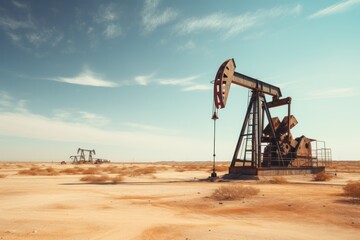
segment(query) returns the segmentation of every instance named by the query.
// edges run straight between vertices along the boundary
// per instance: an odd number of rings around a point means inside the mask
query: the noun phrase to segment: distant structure
[[[87,149],[78,148],[77,153],[79,155],[74,155],[70,156],[70,160],[71,159],[73,164],[87,164],[85,163],[94,164],[108,163],[111,161],[109,160],[97,158],[93,158],[93,155],[96,155],[96,153],[94,149],[91,150]]]
[[[92,154],[96,154],[94,149],[90,150],[86,149],[78,148],[77,153],[78,155],[80,152],[80,157],[79,161],[82,162],[93,163],[93,161]],[[88,158],[86,161],[86,158],[85,153],[87,152],[88,154]]]

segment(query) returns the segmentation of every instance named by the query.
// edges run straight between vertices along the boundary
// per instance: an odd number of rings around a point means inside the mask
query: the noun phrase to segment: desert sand
[[[57,163],[0,163],[0,222],[0,239],[132,239],[136,240],[167,239],[209,240],[216,239],[285,239],[324,239],[331,240],[348,239],[360,240],[360,202],[343,195],[343,186],[350,180],[360,180],[360,161],[351,164],[341,163],[334,164],[327,172],[334,177],[330,181],[322,182],[313,181],[311,175],[285,176],[287,183],[281,184],[269,184],[269,177],[262,177],[258,180],[241,180],[213,182],[201,181],[210,175],[211,163],[115,163],[98,165],[61,165]],[[260,190],[259,194],[238,200],[228,201],[218,201],[210,197],[217,187],[235,184],[254,187]],[[106,174],[111,177],[121,175],[123,180],[114,183],[110,181],[94,183],[79,181],[83,176],[91,174],[99,175]],[[27,175],[21,170],[28,170],[32,167],[36,171],[48,169],[45,173]],[[218,174],[225,174],[226,164],[221,164]],[[76,169],[87,169],[86,173],[72,170]]]

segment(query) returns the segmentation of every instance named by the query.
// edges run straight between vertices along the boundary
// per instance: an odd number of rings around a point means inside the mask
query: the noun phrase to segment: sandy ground
[[[195,171],[163,163],[151,164],[117,164],[122,168],[143,168],[151,165],[157,169],[154,173],[135,176],[127,175],[121,183],[87,183],[79,180],[83,175],[30,176],[19,174],[19,170],[28,169],[35,166],[42,168],[51,167],[57,170],[75,167],[71,165],[63,165],[47,163],[0,163],[0,239],[133,239],[138,240],[185,239],[189,240],[206,239],[264,239],[269,240],[294,239],[348,239],[360,240],[360,202],[342,195],[342,187],[350,180],[360,180],[360,171],[347,172],[332,168],[332,174],[338,173],[330,182],[313,182],[311,176],[286,176],[288,184],[268,184],[264,178],[259,181],[253,180],[241,180],[229,182],[214,182],[198,181],[209,177],[209,171],[200,167]],[[217,201],[210,198],[212,192],[220,186],[232,185],[233,184],[250,186],[260,189],[260,193],[253,197],[235,201]],[[83,168],[93,167],[82,165]],[[100,168],[106,168],[104,163]]]

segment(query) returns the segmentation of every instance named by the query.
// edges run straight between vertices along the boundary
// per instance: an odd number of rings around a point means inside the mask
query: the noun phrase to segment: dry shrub
[[[8,175],[2,174],[0,174],[0,178],[6,178],[7,176]]]
[[[81,178],[80,181],[90,182],[91,183],[98,183],[111,182],[116,183],[121,182],[123,181],[123,177],[119,175],[114,177],[110,177],[107,175],[102,175],[98,176],[94,175],[88,175]]]
[[[69,175],[82,174],[83,171],[84,170],[78,167],[73,167],[75,168],[67,168],[60,171],[60,173],[69,174]]]
[[[343,187],[344,195],[351,197],[360,199],[360,180],[356,181],[351,181],[346,185]]]
[[[124,178],[120,175],[118,175],[114,177],[110,180],[114,183],[123,182],[124,180]]]
[[[146,168],[142,168],[134,169],[130,174],[130,176],[138,176],[152,174],[157,172],[157,169],[154,167],[144,167]]]
[[[106,172],[110,174],[119,174],[124,172],[122,171],[126,169],[125,168],[121,169],[117,167],[119,166],[115,166],[111,165],[109,166],[108,166],[102,169],[102,171]]]
[[[332,179],[332,176],[329,175],[324,172],[320,172],[320,173],[313,175],[313,180],[316,181],[328,181]]]
[[[45,169],[48,173],[53,173],[54,175],[58,175],[59,173],[54,169],[55,168],[49,167]]]
[[[287,179],[281,176],[273,176],[275,177],[271,177],[273,178],[269,180],[269,183],[274,184],[284,184],[288,183]]]
[[[248,186],[248,187],[240,185],[231,185],[227,186],[222,186],[216,189],[215,190],[211,196],[212,199],[220,201],[225,200],[237,200],[256,195],[260,192],[260,190],[256,188]]]
[[[212,169],[212,163],[210,162],[182,162],[180,163],[176,163],[171,165],[170,167],[174,169],[178,172],[193,171],[208,171]]]
[[[92,167],[94,168],[90,168],[83,170],[82,174],[87,174],[91,175],[95,174],[99,174],[99,169],[97,168]]]
[[[22,175],[39,176],[52,176],[59,175],[59,172],[52,168],[53,167],[44,168],[34,167],[29,168],[31,169],[26,170],[22,170],[18,171],[18,174]]]
[[[216,171],[223,172],[228,171],[229,167],[228,165],[217,165],[216,167]]]
[[[80,179],[80,181],[84,181],[94,183],[98,183],[105,182],[110,180],[110,177],[107,175],[102,175],[98,176],[94,175],[87,175],[89,176],[85,176]]]

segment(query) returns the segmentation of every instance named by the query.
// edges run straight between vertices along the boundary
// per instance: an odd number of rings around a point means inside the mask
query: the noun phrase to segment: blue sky
[[[359,125],[360,47],[360,0],[330,1],[258,1],[172,0],[72,1],[30,1],[12,0],[0,2],[0,161],[61,161],[76,153],[78,147],[97,150],[96,157],[119,161],[183,161],[196,160],[203,161],[212,159],[212,83],[219,65],[228,58],[235,58],[237,71],[280,87],[284,97],[291,96],[293,100],[292,111],[299,123],[293,130],[293,135],[297,137],[302,135],[325,141],[332,150],[334,159],[349,160],[360,158],[357,150],[360,131]],[[238,137],[247,103],[248,90],[237,86],[233,86],[225,109],[220,110],[220,118],[217,123],[217,160],[230,160]],[[286,108],[273,110],[272,115],[282,118],[286,113]]]

